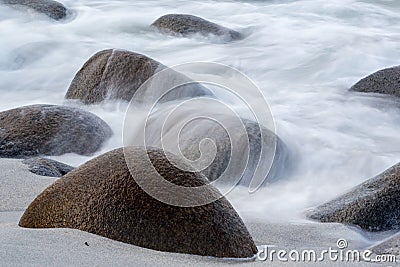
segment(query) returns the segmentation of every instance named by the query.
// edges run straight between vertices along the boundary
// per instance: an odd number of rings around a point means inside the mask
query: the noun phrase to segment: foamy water
[[[233,192],[227,196],[246,220],[282,220],[287,221],[303,219],[303,209],[323,203],[400,161],[400,121],[399,102],[389,97],[349,93],[348,88],[362,77],[379,69],[399,64],[400,50],[400,1],[313,0],[307,1],[112,1],[71,1],[62,2],[74,11],[74,17],[61,23],[33,13],[27,13],[0,6],[0,110],[37,103],[64,104],[63,97],[76,72],[90,56],[101,49],[120,48],[145,54],[169,66],[194,61],[218,62],[234,67],[247,75],[257,84],[266,96],[275,119],[278,134],[294,153],[294,170],[287,179],[250,195],[244,189]],[[168,13],[185,13],[197,15],[247,34],[244,40],[224,44],[217,39],[200,37],[180,38],[166,36],[154,31],[148,27],[156,18]],[[126,103],[106,103],[100,105],[82,108],[93,112],[109,123],[116,134],[97,155],[122,145],[122,126]],[[56,159],[75,165],[82,163],[90,158],[74,155],[64,155]]]

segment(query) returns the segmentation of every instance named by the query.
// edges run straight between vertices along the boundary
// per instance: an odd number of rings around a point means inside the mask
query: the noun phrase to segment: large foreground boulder
[[[66,99],[77,99],[86,104],[95,104],[108,99],[113,100],[121,100],[130,101],[138,89],[142,84],[156,73],[166,68],[164,65],[144,55],[124,50],[108,49],[99,52],[92,56],[83,66],[75,76],[65,96]],[[163,99],[170,100],[187,97],[194,97],[212,94],[209,90],[197,84],[191,84],[172,92]],[[180,73],[171,72],[172,76],[171,79],[179,78]],[[167,83],[172,81],[162,81]]]
[[[33,105],[0,112],[0,157],[13,158],[25,158],[40,155],[61,155],[67,153],[75,153],[85,155],[89,155],[97,151],[108,138],[112,136],[112,131],[106,123],[94,114],[79,109],[64,106],[48,105]]]
[[[362,92],[369,93],[377,93],[391,95],[398,97],[400,97],[400,66],[393,67],[380,70],[362,79],[355,84],[349,89],[352,91]]]
[[[224,27],[196,16],[184,14],[168,14],[159,18],[151,24],[160,31],[166,33],[175,35],[188,36],[194,34],[200,34],[204,36],[214,35],[222,38],[227,41],[239,40],[243,38],[242,34],[238,32]]]
[[[0,4],[1,3],[8,5],[12,7],[26,7],[35,11],[46,15],[51,18],[56,20],[60,20],[66,17],[67,15],[67,8],[62,4],[56,1],[50,0],[0,0]]]
[[[323,222],[336,222],[357,225],[364,229],[371,231],[377,231],[394,230],[400,228],[400,162],[384,172],[354,188],[349,192],[331,201],[316,208],[308,213],[308,217]]]
[[[86,163],[61,178],[39,195],[31,204],[25,212],[20,221],[19,226],[30,228],[74,228],[120,241],[147,248],[164,251],[222,257],[243,258],[252,257],[258,250],[241,219],[227,200],[223,197],[209,204],[193,207],[181,207],[166,204],[155,199],[141,189],[132,175],[141,179],[152,179],[150,172],[146,168],[148,155],[154,167],[164,179],[177,185],[188,187],[195,187],[207,184],[207,179],[199,173],[183,171],[175,167],[161,150],[132,147],[126,148],[127,156],[133,170],[131,175],[125,160],[123,148],[117,149],[100,156]],[[170,156],[174,162],[179,161],[176,157]]]
[[[35,174],[42,176],[57,177],[61,177],[74,169],[74,167],[68,165],[51,159],[38,157],[39,158],[32,158],[24,160],[23,163],[28,166],[29,171]]]

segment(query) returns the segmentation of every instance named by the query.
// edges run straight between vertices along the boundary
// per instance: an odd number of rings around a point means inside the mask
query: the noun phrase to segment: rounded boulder
[[[68,11],[66,7],[62,4],[56,1],[50,0],[0,0],[0,4],[1,3],[8,5],[12,7],[25,7],[33,10],[39,13],[42,13],[55,20],[59,20],[64,19],[67,15]]]
[[[37,158],[33,158],[27,159],[21,162],[28,166],[29,171],[33,173],[41,176],[56,177],[61,177],[74,169],[74,167],[68,165],[57,161],[46,158],[40,158],[42,157]]]
[[[109,49],[98,52],[89,59],[78,72],[75,76],[65,96],[66,99],[75,99],[87,104],[96,104],[106,100],[119,100],[130,101],[142,84],[158,72],[167,68],[164,65],[144,55],[126,50]],[[201,96],[213,94],[208,89],[195,83],[183,86],[178,90],[169,93],[162,99],[166,101],[180,98]],[[185,79],[182,74],[172,71],[170,73],[169,81],[161,81],[168,84],[179,78]],[[150,95],[152,92],[145,92]]]
[[[84,155],[89,155],[100,149],[103,144],[112,134],[112,130],[102,119],[91,113],[75,108],[63,106],[51,105],[31,105],[0,112],[0,157],[11,158],[24,158],[41,155],[55,156],[67,153],[74,153]]]
[[[88,162],[72,171],[61,178],[39,195],[30,205],[20,220],[19,225],[28,228],[71,228],[78,229],[119,241],[151,249],[162,251],[219,257],[238,258],[246,258],[253,257],[257,249],[247,229],[239,216],[227,200],[223,197],[211,203],[202,206],[188,207],[173,206],[159,201],[147,194],[136,182],[136,176],[146,179],[152,179],[147,169],[147,156],[160,175],[166,180],[177,185],[188,187],[195,187],[207,184],[207,179],[199,173],[184,171],[176,167],[167,159],[179,160],[157,149],[147,149],[136,147],[117,149],[102,155]],[[135,171],[131,173],[125,160],[129,160]]]
[[[309,218],[323,222],[337,222],[346,224],[357,225],[366,230],[373,231],[379,231],[396,230],[400,229],[400,162],[379,175],[364,182],[343,195],[311,210],[306,214]]]
[[[349,89],[353,91],[368,93],[377,93],[395,96],[400,98],[400,66],[396,66],[394,67],[388,68],[380,70],[362,79],[355,84]]]
[[[168,14],[159,18],[151,24],[151,25],[161,32],[170,34],[174,35],[187,36],[195,34],[200,34],[204,36],[212,35],[220,37],[227,41],[239,40],[243,38],[242,34],[238,32],[224,27],[217,24],[196,16],[185,14]]]

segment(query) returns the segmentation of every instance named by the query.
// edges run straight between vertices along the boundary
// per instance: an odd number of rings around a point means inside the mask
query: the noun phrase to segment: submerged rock
[[[31,42],[26,44],[25,44],[14,49],[9,53],[0,59],[0,70],[17,70],[28,66],[32,64],[37,62],[43,58],[50,55],[60,44],[56,42]]]
[[[206,36],[210,35],[214,35],[222,38],[227,41],[239,40],[243,38],[242,34],[238,32],[224,27],[196,16],[184,14],[169,14],[161,17],[156,20],[152,25],[162,32],[172,34],[184,36],[195,34],[200,34]]]
[[[79,109],[64,106],[48,105],[32,105],[0,112],[0,157],[13,158],[25,158],[40,155],[59,155],[67,153],[75,153],[83,155],[89,155],[97,151],[102,145],[112,134],[112,130],[105,122],[95,115]]]
[[[250,185],[252,179],[260,181],[264,178],[262,185],[277,181],[281,178],[283,173],[289,169],[289,153],[287,148],[283,141],[271,131],[250,120],[244,120],[244,124],[247,135],[243,132],[231,132],[229,137],[224,129],[215,123],[201,123],[192,134],[181,134],[181,138],[180,143],[183,155],[193,160],[200,157],[198,146],[201,140],[207,137],[213,139],[217,147],[217,151],[216,156],[210,165],[205,169],[201,171],[210,181],[217,180],[227,170],[229,161],[232,159],[232,169],[227,174],[231,176],[243,174],[238,184],[246,186]],[[260,173],[255,173],[258,166],[264,170]],[[238,151],[233,151],[233,146],[238,146]],[[245,152],[249,148],[249,157],[247,158]],[[241,154],[230,154],[239,152]],[[271,167],[268,163],[272,162]],[[263,149],[263,155],[260,153]],[[272,168],[268,171],[268,167]],[[240,177],[232,177],[232,179]],[[275,152],[273,150],[275,145]]]
[[[153,147],[159,147],[181,156],[211,181],[218,179],[220,183],[227,184],[237,181],[241,185],[248,186],[252,183],[253,188],[255,184],[262,185],[277,181],[291,170],[290,152],[284,142],[273,132],[253,121],[244,119],[239,121],[229,115],[219,114],[216,106],[191,107],[178,111],[173,109],[176,107],[172,104],[169,108],[165,107],[158,112],[153,113],[146,122],[146,145]],[[143,127],[138,127],[134,121],[132,126],[136,127],[131,138],[125,135],[125,142],[130,145],[140,145],[144,137],[139,134],[144,134]],[[210,116],[201,117],[202,109],[216,110]],[[167,122],[167,117],[173,114],[174,121]],[[129,126],[130,121],[125,121],[125,127]],[[187,122],[184,126],[180,123]],[[193,120],[191,118],[200,118]]]
[[[66,99],[77,99],[86,104],[95,104],[104,101],[105,99],[130,101],[138,89],[142,84],[156,73],[166,68],[164,65],[146,56],[136,53],[124,50],[108,49],[99,52],[92,56],[83,66],[75,76],[65,96]],[[170,100],[179,98],[200,96],[213,94],[209,90],[197,84],[192,84],[180,89],[179,93],[173,92],[165,97],[164,100]],[[171,72],[175,76],[170,79],[176,79],[180,74],[176,72]]]
[[[154,167],[164,179],[177,185],[188,187],[194,187],[205,185],[207,181],[205,177],[199,173],[183,171],[175,167],[161,150],[129,147],[127,155],[127,159],[132,163],[131,174],[127,166],[122,148],[114,150],[98,157],[84,164],[61,178],[39,195],[26,210],[19,223],[20,226],[30,228],[74,228],[120,241],[147,248],[163,251],[193,254],[220,257],[243,258],[251,257],[258,251],[249,233],[241,219],[227,200],[223,197],[214,202],[202,206],[190,207],[182,207],[169,205],[155,199],[141,189],[132,175],[141,179],[151,179],[147,166],[147,155]],[[170,154],[168,158],[178,162],[180,160]],[[172,192],[163,192],[168,195]]]
[[[57,161],[45,158],[31,158],[23,161],[24,164],[28,165],[29,171],[35,174],[42,176],[57,177],[61,177],[74,169],[74,167],[68,165]]]
[[[381,231],[399,229],[400,223],[400,162],[384,172],[354,188],[349,192],[333,200],[314,209],[307,214],[309,218],[323,222],[336,222],[357,225],[364,229],[371,231]]]
[[[388,68],[380,70],[362,79],[355,84],[349,89],[352,91],[362,92],[369,93],[376,93],[392,95],[400,98],[400,66],[396,66],[394,67]]]
[[[66,17],[67,15],[67,8],[62,4],[56,1],[50,0],[0,0],[0,4],[1,3],[8,5],[12,7],[17,7],[21,6],[29,8],[36,11],[36,12],[44,14],[51,18],[56,20],[60,20]]]

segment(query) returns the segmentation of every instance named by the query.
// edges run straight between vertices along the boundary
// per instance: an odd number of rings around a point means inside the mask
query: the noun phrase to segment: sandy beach
[[[2,171],[0,175],[1,190],[0,195],[0,257],[2,266],[130,266],[165,266],[166,261],[170,266],[216,266],[238,264],[245,266],[293,266],[293,262],[272,261],[268,260],[242,261],[155,251],[119,242],[74,229],[25,229],[18,226],[18,222],[25,209],[36,196],[56,179],[48,178],[31,174],[21,160],[7,159],[1,159],[0,164]],[[301,223],[263,223],[247,222],[246,224],[257,246],[270,245],[276,249],[297,250],[314,249],[318,251],[331,247],[335,249],[337,240],[343,237],[348,243],[348,249],[365,249],[384,237],[371,234],[368,238],[355,228],[347,227],[339,224]],[[389,266],[364,262],[351,263],[345,262],[330,262],[326,261],[313,263],[305,262],[296,262],[296,266]]]

